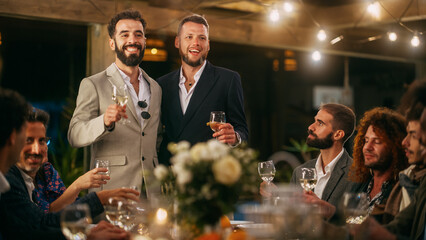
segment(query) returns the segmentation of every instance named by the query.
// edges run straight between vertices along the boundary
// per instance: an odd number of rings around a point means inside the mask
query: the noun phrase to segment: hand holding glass
[[[121,107],[123,107],[127,104],[128,100],[127,87],[127,85],[125,84],[118,88],[114,85],[113,86],[113,90],[112,99],[115,103]],[[118,120],[118,123],[122,124],[126,124],[131,122],[128,119],[122,118],[121,118],[119,122]]]
[[[300,183],[302,187],[306,192],[313,191],[316,186],[317,180],[316,168],[301,168],[300,171]]]
[[[268,186],[271,183],[274,178],[276,171],[274,164],[272,160],[267,161],[258,163],[258,170],[259,174],[263,181],[267,182]]]
[[[225,112],[221,111],[214,111],[210,113],[210,120],[209,124],[211,129],[215,132],[219,131],[219,126],[224,123],[226,123]]]
[[[62,212],[60,217],[61,223],[61,230],[65,237],[69,240],[83,240],[87,239],[86,232],[88,227],[92,222],[88,205],[86,204],[73,204],[75,205],[70,205],[65,208]]]
[[[106,168],[107,170],[107,172],[98,172],[97,174],[101,175],[105,175],[110,176],[110,164],[108,160],[96,160],[95,164],[95,168]],[[101,185],[101,190],[103,190],[103,185]]]

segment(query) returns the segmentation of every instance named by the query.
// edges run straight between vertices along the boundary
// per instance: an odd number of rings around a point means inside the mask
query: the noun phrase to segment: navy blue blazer
[[[207,61],[205,68],[195,88],[187,109],[185,114],[183,114],[180,102],[179,93],[179,85],[180,69],[174,71],[166,75],[161,77],[157,80],[162,88],[162,116],[161,118],[164,129],[163,140],[160,147],[159,158],[160,163],[169,165],[170,154],[167,149],[167,145],[171,142],[178,142],[184,140],[188,141],[193,145],[199,142],[204,142],[212,138],[213,131],[205,124],[210,121],[210,111],[224,111],[226,115],[226,121],[232,125],[234,129],[240,136],[242,141],[248,141],[248,129],[244,109],[244,103],[242,86],[240,77],[238,73],[224,68],[214,66]]]
[[[60,230],[60,212],[52,213],[46,213],[34,203],[30,199],[24,180],[19,170],[16,166],[13,166],[5,176],[10,185],[10,190],[7,192],[1,195],[0,204],[0,231],[4,239],[62,239],[64,238]],[[80,199],[75,203],[86,203],[89,205],[92,216],[93,217],[103,212],[103,207],[99,199],[95,193],[91,193]]]

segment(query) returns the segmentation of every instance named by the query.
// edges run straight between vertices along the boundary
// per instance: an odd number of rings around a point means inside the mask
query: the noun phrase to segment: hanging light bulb
[[[318,61],[321,60],[321,53],[317,50],[312,53],[312,58],[314,61]]]
[[[275,9],[272,9],[269,15],[269,19],[273,22],[277,22],[279,20],[280,16],[278,10],[274,8]]]
[[[284,2],[283,7],[284,11],[288,13],[293,12],[294,8],[292,3],[288,2]]]
[[[327,36],[324,30],[322,29],[318,32],[317,36],[318,40],[323,41],[327,38]]]
[[[397,34],[394,32],[388,32],[388,36],[389,40],[393,42],[397,40]]]
[[[378,2],[373,2],[368,5],[367,10],[373,17],[378,18],[379,18],[380,14],[380,6]]]
[[[344,37],[345,36],[341,35],[331,40],[330,43],[331,44],[333,45],[341,41]]]
[[[414,47],[418,47],[420,44],[420,40],[418,36],[417,35],[416,33],[411,40],[411,45]]]

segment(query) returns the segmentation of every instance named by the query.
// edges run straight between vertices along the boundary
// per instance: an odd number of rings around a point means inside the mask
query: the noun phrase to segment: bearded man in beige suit
[[[108,25],[108,29],[110,37],[109,44],[116,54],[115,62],[104,71],[82,80],[77,98],[75,111],[71,120],[68,132],[68,140],[73,147],[82,147],[91,145],[91,168],[93,168],[96,160],[110,160],[110,181],[102,187],[105,189],[136,186],[140,189],[145,189],[148,197],[154,192],[159,191],[158,187],[153,187],[149,177],[153,175],[151,172],[158,163],[156,147],[157,133],[158,128],[161,102],[161,87],[139,67],[145,51],[145,31],[146,23],[138,11],[126,10],[113,17]],[[115,85],[117,94],[121,94],[123,85],[127,86],[128,103],[122,107],[115,103],[112,99],[113,90]],[[129,121],[125,124],[119,123],[120,119]]]

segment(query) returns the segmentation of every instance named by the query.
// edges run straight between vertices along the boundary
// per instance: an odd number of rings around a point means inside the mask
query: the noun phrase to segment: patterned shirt
[[[45,162],[41,167],[39,171],[36,176],[36,186],[34,190],[35,199],[32,200],[42,209],[47,213],[49,212],[49,208],[51,203],[61,196],[66,189],[66,188],[58,173],[54,168],[50,162]]]
[[[370,194],[372,190],[374,183],[374,178],[371,178],[371,180],[368,186],[367,191],[367,196],[369,203],[368,214],[372,214],[371,213],[373,210],[375,205],[383,204],[381,203],[388,198],[389,194],[389,193],[393,187],[393,184],[391,184],[391,181],[386,181],[382,184],[381,189],[381,191],[375,195],[371,200],[370,198]],[[383,198],[387,197],[386,198],[386,199]]]

